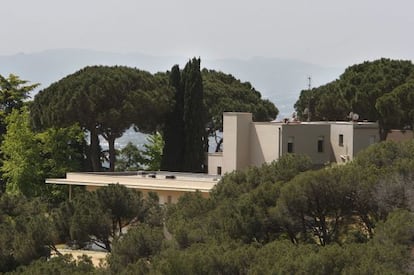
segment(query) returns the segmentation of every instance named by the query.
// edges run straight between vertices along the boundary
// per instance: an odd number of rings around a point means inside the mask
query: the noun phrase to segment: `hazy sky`
[[[248,58],[256,56],[290,58],[312,62],[316,64],[335,66],[349,65],[362,61],[384,57],[414,60],[414,1],[410,0],[275,0],[271,1],[257,0],[253,1],[235,0],[149,0],[145,1],[133,0],[74,0],[70,1],[56,0],[2,0],[0,10],[0,55],[7,55],[22,52],[33,52],[56,48],[82,48],[118,52],[140,52],[148,54],[166,56],[200,56],[204,58]]]

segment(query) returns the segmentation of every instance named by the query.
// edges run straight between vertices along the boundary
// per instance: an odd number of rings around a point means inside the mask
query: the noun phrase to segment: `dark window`
[[[322,136],[318,138],[317,149],[319,153],[322,153],[324,150],[324,137]]]
[[[222,171],[222,167],[220,166],[218,166],[217,169],[217,175],[221,175]]]
[[[343,134],[339,134],[339,146],[343,146],[344,138]]]
[[[289,137],[288,139],[287,148],[287,152],[289,153],[293,153],[294,151],[294,139],[293,137]]]

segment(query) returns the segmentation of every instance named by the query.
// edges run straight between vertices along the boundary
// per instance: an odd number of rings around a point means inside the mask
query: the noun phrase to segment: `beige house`
[[[378,123],[368,122],[306,122],[294,121],[274,122],[252,122],[252,113],[245,113],[225,112],[223,116],[223,152],[208,154],[208,174],[213,175],[219,175],[229,172],[246,168],[250,166],[257,166],[277,160],[283,155],[289,153],[295,153],[308,155],[316,166],[332,162],[339,163],[350,161],[361,150],[374,143],[379,141]]]
[[[371,144],[379,141],[378,128],[377,123],[363,122],[301,122],[297,121],[273,122],[252,122],[252,113],[238,113],[228,112],[223,114],[223,152],[208,154],[208,174],[160,172],[146,172],[98,173],[94,172],[88,173],[68,173],[64,179],[52,178],[45,181],[49,184],[59,184],[68,185],[70,191],[72,185],[85,186],[90,191],[112,184],[118,184],[141,191],[145,194],[151,191],[156,192],[159,196],[161,204],[168,203],[175,203],[184,193],[200,191],[205,198],[220,179],[220,175],[229,172],[246,168],[250,166],[258,166],[266,162],[277,160],[284,154],[292,153],[307,154],[315,165],[321,165],[332,162],[340,163],[350,161],[358,152]]]

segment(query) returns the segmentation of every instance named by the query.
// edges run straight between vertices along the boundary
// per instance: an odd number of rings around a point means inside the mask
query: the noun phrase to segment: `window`
[[[222,173],[222,168],[223,167],[219,166],[217,168],[217,175],[221,175]]]
[[[339,146],[343,146],[344,138],[343,134],[339,134]]]
[[[167,203],[170,204],[172,203],[172,196],[168,196],[167,199]]]
[[[324,151],[324,138],[325,137],[321,136],[319,137],[318,138],[317,146],[317,150],[320,154],[321,153]]]
[[[289,137],[288,139],[287,148],[287,152],[289,153],[293,153],[294,151],[294,137]]]

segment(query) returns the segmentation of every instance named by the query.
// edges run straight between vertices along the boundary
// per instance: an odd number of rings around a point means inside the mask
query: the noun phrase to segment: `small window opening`
[[[287,148],[287,152],[289,153],[293,153],[294,151],[294,137],[289,137],[288,139]]]
[[[343,134],[339,134],[339,146],[343,146],[344,138]]]
[[[324,152],[324,138],[325,137],[321,136],[318,138],[317,147],[317,151],[320,153]]]

